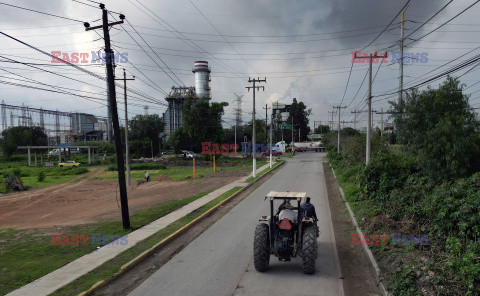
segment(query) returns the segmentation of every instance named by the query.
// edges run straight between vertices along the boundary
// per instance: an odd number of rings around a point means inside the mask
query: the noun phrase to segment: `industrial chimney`
[[[208,62],[206,61],[197,61],[194,63],[194,67],[192,71],[194,74],[195,72],[195,94],[197,98],[203,98],[210,99],[210,89],[209,85],[210,79],[210,69],[208,66]]]

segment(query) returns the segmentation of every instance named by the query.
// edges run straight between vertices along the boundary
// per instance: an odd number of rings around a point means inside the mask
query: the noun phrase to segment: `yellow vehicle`
[[[80,165],[81,164],[75,161],[65,161],[67,162],[62,162],[57,165],[60,167],[79,167]]]

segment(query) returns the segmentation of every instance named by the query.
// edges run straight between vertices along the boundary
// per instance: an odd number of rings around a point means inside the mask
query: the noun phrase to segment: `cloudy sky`
[[[150,105],[149,112],[162,114],[166,107],[154,101],[164,102],[164,95],[174,85],[194,86],[194,77],[191,70],[195,60],[207,60],[212,70],[212,96],[214,101],[225,101],[229,103],[224,118],[226,126],[232,123],[235,94],[243,94],[244,121],[252,117],[252,94],[245,91],[249,77],[266,77],[265,91],[258,93],[256,104],[258,117],[264,118],[263,106],[275,102],[290,103],[294,97],[312,108],[311,125],[316,121],[328,122],[332,106],[340,104],[348,106],[342,113],[342,120],[353,121],[352,110],[364,110],[367,85],[363,82],[369,64],[356,63],[352,65],[352,51],[357,50],[367,53],[377,51],[397,51],[400,35],[399,18],[386,28],[407,1],[310,0],[298,1],[270,0],[191,0],[163,1],[141,0],[105,1],[107,10],[111,10],[110,22],[123,13],[128,22],[110,29],[113,49],[128,56],[128,63],[117,63],[117,78],[124,67],[128,74],[136,76],[136,80],[128,82],[129,87],[134,88],[144,96],[132,96],[129,106],[130,116],[144,112],[143,105]],[[105,116],[106,82],[67,65],[51,64],[51,58],[5,36],[0,36],[1,99],[9,104],[64,111],[76,111]],[[101,12],[97,3],[87,0],[15,0],[6,3],[68,18],[64,19],[1,5],[0,18],[1,31],[46,52],[59,51],[63,53],[89,53],[89,62],[78,66],[105,77],[105,66],[91,63],[91,52],[103,51],[102,31],[85,31],[82,22],[88,21],[92,26],[100,24]],[[480,3],[436,31],[406,47],[405,52],[424,54],[428,59],[404,66],[405,86],[411,86],[445,70],[449,67],[478,54]],[[392,92],[398,87],[399,66],[388,57],[386,64],[375,63],[373,74],[377,73],[373,86],[373,109],[388,110],[388,97],[376,97],[376,95]],[[407,36],[450,1],[442,0],[411,0],[406,11],[405,35]],[[449,20],[476,1],[470,0],[456,0],[451,3],[434,18],[408,37],[406,44],[416,40]],[[480,66],[461,76],[473,105],[480,105],[478,79]],[[85,98],[24,87],[25,85],[77,94],[89,97]],[[366,113],[359,113],[359,126],[365,125]],[[462,55],[464,56],[442,68],[437,68]],[[123,89],[117,89],[119,100],[123,95]],[[471,68],[456,72],[457,77]],[[30,63],[33,68],[17,62]],[[380,120],[380,116],[375,114],[374,121]],[[351,76],[346,89],[351,68]]]

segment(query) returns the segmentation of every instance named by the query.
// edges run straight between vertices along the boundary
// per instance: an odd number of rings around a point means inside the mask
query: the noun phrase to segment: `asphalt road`
[[[181,251],[132,292],[130,295],[253,295],[344,295],[333,231],[322,164],[324,153],[303,152],[288,160],[287,164],[222,218]],[[270,259],[270,269],[264,273],[257,272],[253,265],[253,239],[255,227],[261,215],[269,215],[269,202],[264,200],[265,194],[271,191],[306,191],[316,208],[320,233],[318,240],[318,257],[316,261],[317,272],[313,275],[305,275],[302,271],[301,258],[294,258],[289,262],[281,262],[272,255]]]

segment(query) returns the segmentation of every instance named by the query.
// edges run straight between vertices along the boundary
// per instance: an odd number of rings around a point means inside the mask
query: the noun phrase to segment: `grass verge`
[[[27,284],[96,249],[96,245],[92,245],[90,239],[87,246],[71,245],[52,245],[51,233],[55,232],[69,235],[74,234],[94,234],[123,235],[141,227],[211,192],[207,191],[178,200],[168,201],[153,207],[139,211],[130,217],[133,230],[127,231],[123,230],[121,221],[105,221],[89,224],[63,228],[26,230],[4,229],[0,230],[0,295],[4,295]]]
[[[193,167],[170,167],[166,169],[156,170],[148,170],[152,180],[160,175],[164,175],[172,179],[177,181],[186,180],[193,180]],[[233,166],[223,167],[216,167],[216,172],[218,173],[222,171],[234,170],[245,169],[252,169],[252,163],[245,163],[245,164]],[[213,173],[213,164],[212,167],[196,167],[196,175],[197,177],[201,175],[209,173]],[[106,171],[99,177],[101,178],[112,179],[117,178],[117,172],[113,171]],[[143,170],[141,171],[131,171],[131,179],[144,179],[145,174]],[[264,160],[256,162],[258,167],[262,166],[268,162]]]

